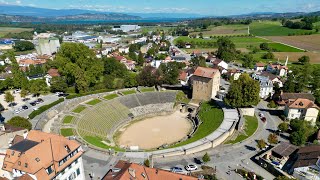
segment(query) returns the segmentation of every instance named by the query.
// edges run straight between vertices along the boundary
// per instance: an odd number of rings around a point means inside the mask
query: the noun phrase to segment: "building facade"
[[[206,68],[202,67],[198,67],[195,71],[192,77],[192,99],[208,101],[214,98],[217,94],[220,89],[220,73],[218,69]]]
[[[319,107],[314,104],[314,102],[308,99],[305,99],[299,98],[294,101],[290,102],[287,103],[285,107],[284,113],[287,118],[287,119],[291,120],[292,119],[300,119],[304,120],[309,121],[313,124],[315,124],[318,116],[319,111]]]
[[[23,176],[28,176],[35,180],[49,180],[53,179],[55,180],[59,179],[66,180],[64,179],[73,180],[81,180],[85,179],[82,158],[83,151],[80,144],[74,140],[69,140],[62,136],[53,134],[46,133],[39,131],[32,130],[24,137],[17,137],[18,140],[10,147],[6,151],[5,157],[3,163],[2,170],[7,171],[6,178],[11,179],[19,178]]]

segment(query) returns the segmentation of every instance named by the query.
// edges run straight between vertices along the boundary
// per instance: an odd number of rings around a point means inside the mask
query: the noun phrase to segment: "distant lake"
[[[149,19],[131,20],[63,20],[59,21],[43,22],[31,22],[35,24],[40,24],[44,23],[49,24],[104,24],[121,23],[130,23],[128,24],[137,23],[164,23],[168,22],[168,23],[172,22],[176,22],[186,20],[188,19],[174,18],[166,18],[162,19]]]

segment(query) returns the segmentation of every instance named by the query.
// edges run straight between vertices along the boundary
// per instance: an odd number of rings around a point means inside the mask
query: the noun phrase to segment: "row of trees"
[[[313,29],[313,25],[312,22],[308,21],[296,21],[296,22],[289,20],[286,21],[281,23],[283,23],[283,26],[293,29],[302,29],[311,30]]]
[[[14,46],[14,50],[17,51],[24,51],[33,50],[35,47],[33,43],[29,41],[16,41]]]

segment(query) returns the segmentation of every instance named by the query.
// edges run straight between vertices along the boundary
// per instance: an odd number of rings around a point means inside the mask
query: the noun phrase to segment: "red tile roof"
[[[299,98],[295,100],[295,101],[288,103],[288,107],[291,108],[295,108],[304,109],[313,108],[311,107],[319,109],[313,102],[308,99]]]
[[[108,171],[108,173],[101,179],[104,180],[130,180],[128,179],[143,180],[147,179],[154,180],[197,180],[197,178],[185,175],[174,173],[167,171],[154,168],[151,168],[136,164],[127,162],[125,161],[119,161],[115,167],[121,169],[120,172],[112,172],[112,170]]]
[[[47,73],[52,77],[59,77],[60,75],[58,71],[58,69],[54,69],[52,68],[50,69],[49,69]]]
[[[263,63],[256,63],[256,66],[259,67],[264,67],[266,65]]]
[[[208,78],[212,79],[215,74],[216,73],[220,71],[217,69],[209,68],[201,67],[197,67],[197,68],[194,74],[196,76]]]

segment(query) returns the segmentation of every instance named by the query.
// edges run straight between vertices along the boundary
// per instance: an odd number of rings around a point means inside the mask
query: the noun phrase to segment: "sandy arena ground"
[[[118,140],[119,145],[123,145],[127,147],[134,146],[139,146],[139,149],[148,149],[157,148],[164,144],[170,144],[178,141],[184,138],[191,131],[192,125],[190,121],[186,119],[187,114],[177,111],[172,114],[165,116],[160,116],[144,119],[146,120],[139,121],[135,123],[123,128],[118,131],[122,132]]]

